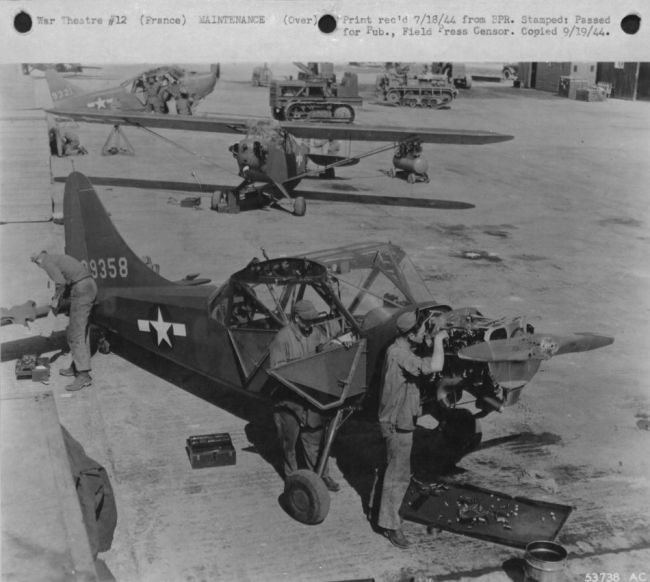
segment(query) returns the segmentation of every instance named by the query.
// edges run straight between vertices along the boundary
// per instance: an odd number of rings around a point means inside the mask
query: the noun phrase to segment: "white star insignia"
[[[113,102],[113,98],[105,99],[98,97],[96,101],[91,102],[87,103],[87,108],[92,108],[96,107],[98,110],[106,108],[106,104],[110,104]]]
[[[157,345],[160,346],[164,341],[171,349],[172,343],[169,334],[170,327],[172,330],[173,336],[186,336],[186,328],[184,324],[169,322],[164,321],[160,308],[157,309],[157,320],[137,320],[139,331],[146,332],[155,331],[157,338]]]

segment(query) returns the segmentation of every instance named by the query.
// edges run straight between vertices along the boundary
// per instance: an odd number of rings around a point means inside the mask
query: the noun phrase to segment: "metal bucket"
[[[527,544],[524,557],[525,561],[525,573],[524,582],[560,582],[563,578],[563,572],[566,564],[567,552],[561,545],[550,541],[534,541]]]

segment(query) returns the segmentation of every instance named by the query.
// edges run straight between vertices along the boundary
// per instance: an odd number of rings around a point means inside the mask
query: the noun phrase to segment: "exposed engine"
[[[487,341],[505,339],[534,333],[534,328],[521,317],[494,320],[486,317],[473,307],[442,312],[435,308],[420,312],[420,317],[425,326],[427,337],[433,337],[438,331],[447,330],[449,336],[445,343],[445,366],[434,382],[423,386],[423,410],[441,420],[445,418],[450,409],[471,404],[478,409],[474,416],[481,417],[493,411],[501,411],[504,407],[516,402],[523,387],[533,375],[539,365],[539,361],[511,362],[485,362],[462,359],[458,354],[464,348]]]

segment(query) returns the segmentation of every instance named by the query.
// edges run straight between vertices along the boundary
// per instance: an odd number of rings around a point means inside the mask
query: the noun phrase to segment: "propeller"
[[[483,342],[466,347],[459,351],[458,355],[461,359],[485,362],[519,362],[529,360],[545,360],[557,355],[594,350],[614,343],[614,338],[590,333],[576,333],[568,335],[560,335],[536,333],[506,339]]]

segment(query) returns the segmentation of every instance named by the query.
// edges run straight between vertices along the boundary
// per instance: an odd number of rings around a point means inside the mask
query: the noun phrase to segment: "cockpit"
[[[330,274],[331,283],[341,303],[363,329],[368,329],[387,319],[398,310],[410,305],[434,302],[433,298],[411,261],[401,248],[391,244],[376,243],[351,246],[310,254],[309,258],[318,261],[326,266]]]
[[[264,261],[253,261],[244,269],[234,274],[227,285],[217,292],[210,304],[210,316],[228,329],[268,331],[276,332],[291,321],[294,304],[304,298],[310,300],[320,315],[316,323],[329,337],[352,331],[355,326],[354,321],[347,314],[329,284],[327,271],[323,265],[306,259],[284,258]]]

